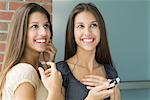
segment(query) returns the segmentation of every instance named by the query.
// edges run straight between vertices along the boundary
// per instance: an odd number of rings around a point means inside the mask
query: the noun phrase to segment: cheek
[[[29,36],[26,41],[26,47],[29,48],[33,45],[33,43],[30,38]]]
[[[100,42],[101,36],[101,34],[98,35],[98,39]]]
[[[95,33],[97,43],[99,43],[101,38],[101,34],[100,31],[95,32],[96,34]]]
[[[78,42],[80,38],[79,33],[77,32],[75,33],[74,34],[75,42]]]
[[[27,43],[29,43],[33,40],[33,36],[31,34],[33,33],[29,33],[28,35],[27,33]]]
[[[52,35],[50,31],[48,32],[47,33],[47,37],[49,41],[50,39],[52,36]]]

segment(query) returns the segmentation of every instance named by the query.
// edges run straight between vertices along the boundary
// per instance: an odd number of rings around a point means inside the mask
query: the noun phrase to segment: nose
[[[43,27],[41,27],[38,32],[38,34],[42,36],[46,36],[47,34],[47,30]]]
[[[92,33],[91,29],[89,28],[91,27],[86,27],[88,28],[85,28],[84,34],[87,36],[91,35]]]

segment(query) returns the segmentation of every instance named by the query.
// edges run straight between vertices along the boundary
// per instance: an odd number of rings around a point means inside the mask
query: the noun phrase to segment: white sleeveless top
[[[6,82],[3,89],[2,94],[2,100],[15,100],[15,98],[14,93],[18,86],[23,83],[26,82],[30,83],[35,89],[36,91],[36,100],[46,100],[48,93],[48,92],[44,86],[39,78],[37,71],[34,69],[32,65],[25,63],[20,63],[16,65],[7,73],[6,78]]]

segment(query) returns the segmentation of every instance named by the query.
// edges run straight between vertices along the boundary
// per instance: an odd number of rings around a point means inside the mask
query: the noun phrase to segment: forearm
[[[110,96],[112,98],[109,100],[120,100],[120,90],[118,84],[114,89],[114,93]]]
[[[53,93],[49,93],[47,99],[45,100],[64,100],[64,95],[63,97],[62,93],[55,92]]]
[[[96,100],[93,98],[91,98],[87,97],[83,100]],[[98,100],[105,100],[103,99],[96,99]]]
[[[110,100],[120,100],[120,97],[116,96],[111,96]]]
[[[63,98],[65,98],[63,94],[61,93],[59,97],[60,97],[59,100],[66,100]]]

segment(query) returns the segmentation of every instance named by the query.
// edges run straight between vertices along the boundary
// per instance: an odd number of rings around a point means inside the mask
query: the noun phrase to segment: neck
[[[90,71],[88,72],[93,72],[94,68],[94,67],[98,66],[98,64],[95,59],[95,50],[90,51],[80,50],[78,48],[77,52],[74,57],[76,62],[75,63],[79,66],[86,68]]]
[[[20,62],[24,63],[28,63],[35,67],[36,69],[38,67],[39,59],[39,57],[40,53],[38,52],[34,52],[27,50],[26,50]]]

